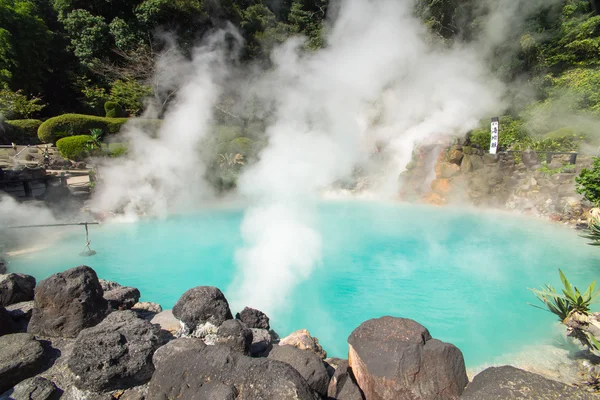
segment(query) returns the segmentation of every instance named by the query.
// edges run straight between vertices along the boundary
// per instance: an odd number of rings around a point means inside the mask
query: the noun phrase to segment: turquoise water
[[[462,350],[468,367],[496,363],[504,354],[517,352],[523,347],[551,341],[555,320],[553,315],[530,306],[537,301],[527,288],[537,287],[546,282],[559,286],[557,268],[562,268],[573,283],[582,286],[597,278],[600,270],[600,249],[589,246],[570,229],[540,221],[503,214],[478,213],[434,207],[360,202],[330,202],[319,207],[319,223],[324,242],[324,258],[307,281],[299,283],[288,299],[281,299],[281,312],[272,318],[272,326],[283,336],[297,329],[306,328],[318,338],[330,356],[347,357],[346,339],[353,329],[366,319],[387,315],[412,318],[426,326],[433,336],[456,345]],[[91,227],[92,247],[99,253],[90,259],[77,256],[83,246],[82,228],[68,234],[51,250],[10,258],[10,270],[32,274],[39,279],[77,265],[86,264],[94,268],[100,277],[139,288],[145,301],[157,302],[170,309],[185,290],[198,285],[215,285],[226,292],[235,276],[234,251],[243,244],[239,232],[243,210],[212,209],[185,216],[175,216],[165,220],[148,220],[132,224],[109,224]]]

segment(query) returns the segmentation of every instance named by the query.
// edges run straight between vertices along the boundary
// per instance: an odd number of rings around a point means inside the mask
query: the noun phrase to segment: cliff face
[[[413,159],[401,177],[401,199],[440,205],[449,204],[468,204],[520,211],[574,224],[585,223],[585,214],[591,205],[575,192],[575,179],[583,168],[591,167],[592,157],[578,155],[576,165],[570,165],[571,154],[553,155],[548,164],[544,154],[542,158],[534,152],[489,154],[475,147],[457,144],[445,146],[440,152],[438,147],[429,146],[416,149]],[[435,162],[427,162],[433,158]]]

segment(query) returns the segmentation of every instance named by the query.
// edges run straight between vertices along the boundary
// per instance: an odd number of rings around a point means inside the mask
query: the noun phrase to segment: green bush
[[[3,132],[2,136],[7,143],[26,144],[38,144],[39,142],[37,134],[39,126],[42,124],[42,121],[34,119],[26,119],[22,120],[6,120],[0,128]]]
[[[123,117],[125,116],[122,108],[119,103],[112,101],[108,101],[104,104],[105,116],[108,118],[116,118]]]
[[[600,205],[600,158],[595,158],[591,169],[583,169],[578,177],[576,177],[576,189],[577,193],[584,195],[585,198],[596,206]]]
[[[44,143],[52,143],[63,137],[87,133],[92,129],[101,129],[106,133],[114,134],[118,132],[123,124],[124,124],[130,119],[126,118],[110,118],[78,114],[64,114],[47,120],[41,124],[38,130],[38,137]]]
[[[508,148],[514,144],[527,140],[528,136],[523,126],[523,121],[519,119],[516,119],[511,116],[501,116],[499,122],[499,146],[503,148]],[[468,135],[471,143],[478,146],[482,149],[487,150],[490,146],[491,137],[490,128],[490,120],[486,120],[481,123],[480,128],[474,130]]]
[[[107,153],[110,157],[115,158],[120,157],[126,155],[128,151],[127,146],[123,143],[112,143],[108,145]]]
[[[88,155],[88,144],[92,138],[90,135],[79,135],[67,137],[60,139],[55,143],[62,157],[72,160],[77,161],[81,161],[85,159]]]

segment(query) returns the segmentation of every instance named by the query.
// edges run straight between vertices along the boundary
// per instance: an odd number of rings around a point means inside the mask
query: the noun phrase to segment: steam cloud
[[[272,315],[282,310],[287,296],[299,282],[308,278],[321,261],[323,239],[316,228],[316,207],[321,191],[352,175],[355,166],[363,166],[378,176],[373,189],[381,196],[394,196],[397,192],[397,178],[410,158],[415,142],[440,134],[462,134],[476,127],[482,117],[501,112],[505,106],[506,87],[491,74],[489,49],[505,40],[518,16],[524,18],[523,4],[531,11],[533,1],[505,1],[510,7],[492,7],[487,19],[490,24],[480,39],[470,44],[441,45],[431,42],[425,27],[413,14],[413,2],[393,0],[346,0],[332,5],[336,15],[330,22],[326,48],[312,53],[302,52],[303,38],[291,38],[272,53],[273,67],[267,71],[239,71],[232,65],[225,35],[241,40],[234,30],[219,32],[197,49],[191,61],[178,60],[161,80],[173,86],[182,85],[157,137],[150,138],[133,125],[128,134],[132,144],[127,160],[99,169],[106,185],[99,187],[96,206],[106,209],[119,208],[131,212],[142,208],[152,214],[163,214],[199,203],[199,199],[210,198],[211,191],[203,179],[207,164],[198,148],[210,130],[214,104],[222,93],[239,86],[273,108],[266,132],[268,144],[255,164],[247,167],[238,182],[239,195],[251,202],[242,224],[243,247],[236,254],[239,272],[227,295],[237,308],[247,305],[258,308]],[[384,143],[389,164],[372,164],[370,155],[377,143]]]

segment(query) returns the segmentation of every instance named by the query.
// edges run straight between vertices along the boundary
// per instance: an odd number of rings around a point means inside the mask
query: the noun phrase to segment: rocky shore
[[[282,339],[270,327],[269,317],[260,311],[246,307],[234,315],[225,296],[218,288],[206,286],[192,288],[182,295],[172,310],[163,310],[157,303],[139,302],[140,291],[98,278],[94,270],[86,266],[80,266],[51,276],[37,284],[33,277],[14,273],[0,275],[0,399],[133,400],[194,399],[337,399],[341,400],[428,399],[597,399],[597,395],[510,366],[487,368],[469,382],[461,349],[431,337],[427,329],[413,320],[388,316],[366,321],[354,330],[348,339],[348,359],[327,358],[326,352],[307,330],[300,330]]]

